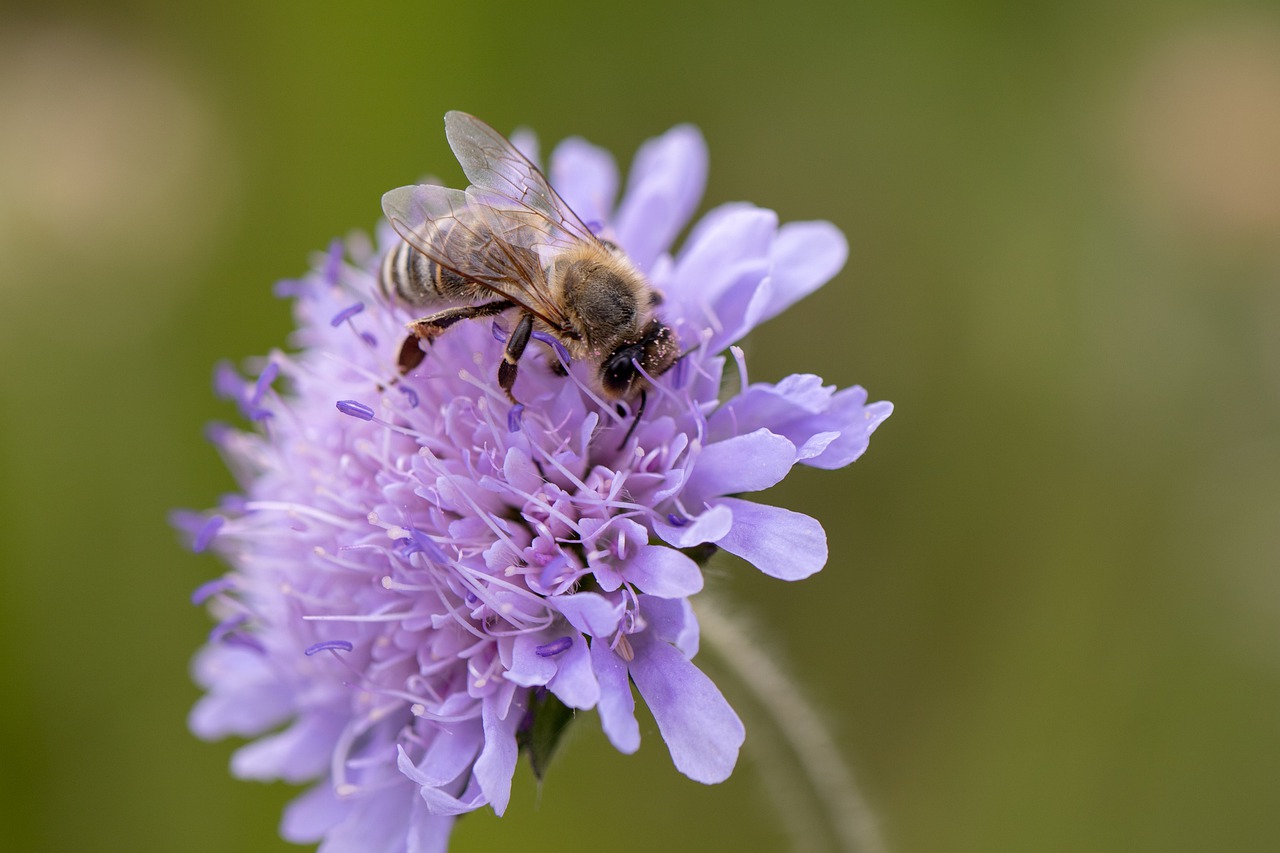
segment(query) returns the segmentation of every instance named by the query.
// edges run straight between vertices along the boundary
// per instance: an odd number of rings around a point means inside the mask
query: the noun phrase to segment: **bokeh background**
[[[458,179],[440,124],[446,109],[465,108],[504,130],[532,126],[546,144],[580,133],[627,160],[641,141],[682,120],[700,125],[712,151],[705,207],[746,198],[787,219],[829,218],[850,237],[851,262],[833,283],[754,335],[747,346],[755,379],[809,370],[898,406],[862,460],[843,472],[798,471],[770,497],[825,521],[833,557],[821,575],[792,586],[719,561],[716,586],[821,708],[895,851],[1272,851],[1280,841],[1280,7],[1240,2],[853,2],[435,3],[204,2],[8,3],[0,9],[0,690],[0,848],[7,850],[266,851],[295,849],[275,837],[279,811],[293,789],[234,781],[225,768],[235,744],[196,742],[183,719],[197,695],[186,668],[210,624],[186,599],[220,564],[182,549],[165,519],[172,506],[208,507],[233,484],[201,429],[234,413],[210,392],[213,363],[267,352],[289,333],[288,306],[270,295],[274,280],[299,275],[332,237],[374,225],[380,193],[429,171]],[[772,772],[747,755],[731,782],[707,789],[676,774],[651,722],[638,756],[617,755],[587,714],[540,789],[522,766],[509,816],[471,815],[457,829],[455,850],[788,850],[767,791]]]

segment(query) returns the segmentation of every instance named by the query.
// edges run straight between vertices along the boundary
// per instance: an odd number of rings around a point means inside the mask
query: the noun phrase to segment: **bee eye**
[[[608,394],[615,397],[623,397],[627,395],[638,374],[634,362],[642,353],[638,346],[627,346],[616,351],[601,364],[601,385]]]

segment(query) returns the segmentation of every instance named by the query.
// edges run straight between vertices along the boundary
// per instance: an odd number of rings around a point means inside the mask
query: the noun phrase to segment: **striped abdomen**
[[[419,307],[470,302],[480,297],[479,286],[440,265],[403,240],[385,255],[381,269],[380,286],[386,296]],[[425,244],[437,248],[436,254],[442,257],[466,257],[470,248],[472,233],[460,228],[454,239],[450,239],[454,223],[447,221],[440,223],[429,223],[423,227]]]

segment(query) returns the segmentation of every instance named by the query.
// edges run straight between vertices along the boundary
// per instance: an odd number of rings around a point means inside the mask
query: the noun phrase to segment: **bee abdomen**
[[[380,288],[388,298],[397,299],[414,306],[419,306],[466,301],[473,295],[475,284],[424,255],[407,242],[401,241],[384,256],[380,278]],[[437,232],[431,236],[435,244],[447,247],[448,233]]]

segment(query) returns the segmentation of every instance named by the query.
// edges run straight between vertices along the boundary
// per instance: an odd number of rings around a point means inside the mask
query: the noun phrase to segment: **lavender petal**
[[[625,579],[647,594],[661,598],[682,598],[699,592],[703,586],[703,578],[701,570],[695,562],[683,553],[664,546],[644,545],[627,561],[622,572]]]
[[[707,784],[714,784],[726,780],[735,766],[739,750],[745,738],[745,728],[714,683],[676,648],[663,642],[647,639],[636,644],[635,657],[628,668],[636,686],[652,713],[677,769],[692,780]]]
[[[598,681],[600,692],[598,707],[602,728],[610,742],[616,749],[625,754],[632,754],[639,748],[640,742],[639,726],[635,716],[635,706],[630,684],[627,665],[609,646],[607,640],[595,639],[590,644],[590,658],[593,671]]]
[[[759,491],[774,485],[783,479],[796,461],[796,448],[789,439],[762,428],[753,432],[709,444],[702,449],[684,491],[684,499],[694,504],[702,503],[713,496]]]
[[[615,225],[619,243],[641,270],[647,270],[661,253],[666,250],[692,214],[701,198],[706,181],[707,163],[706,145],[699,131],[690,125],[681,125],[642,145],[631,168],[627,188],[616,216]]]
[[[610,153],[577,137],[570,137],[563,141],[553,150],[548,178],[569,207],[586,223],[594,221],[605,222],[611,218],[618,188],[618,173],[615,161]]]
[[[806,515],[781,508],[733,498],[720,498],[719,503],[733,512],[733,528],[716,542],[721,548],[750,562],[767,575],[784,580],[799,580],[814,574],[825,565],[828,553],[825,531],[817,521]]]

